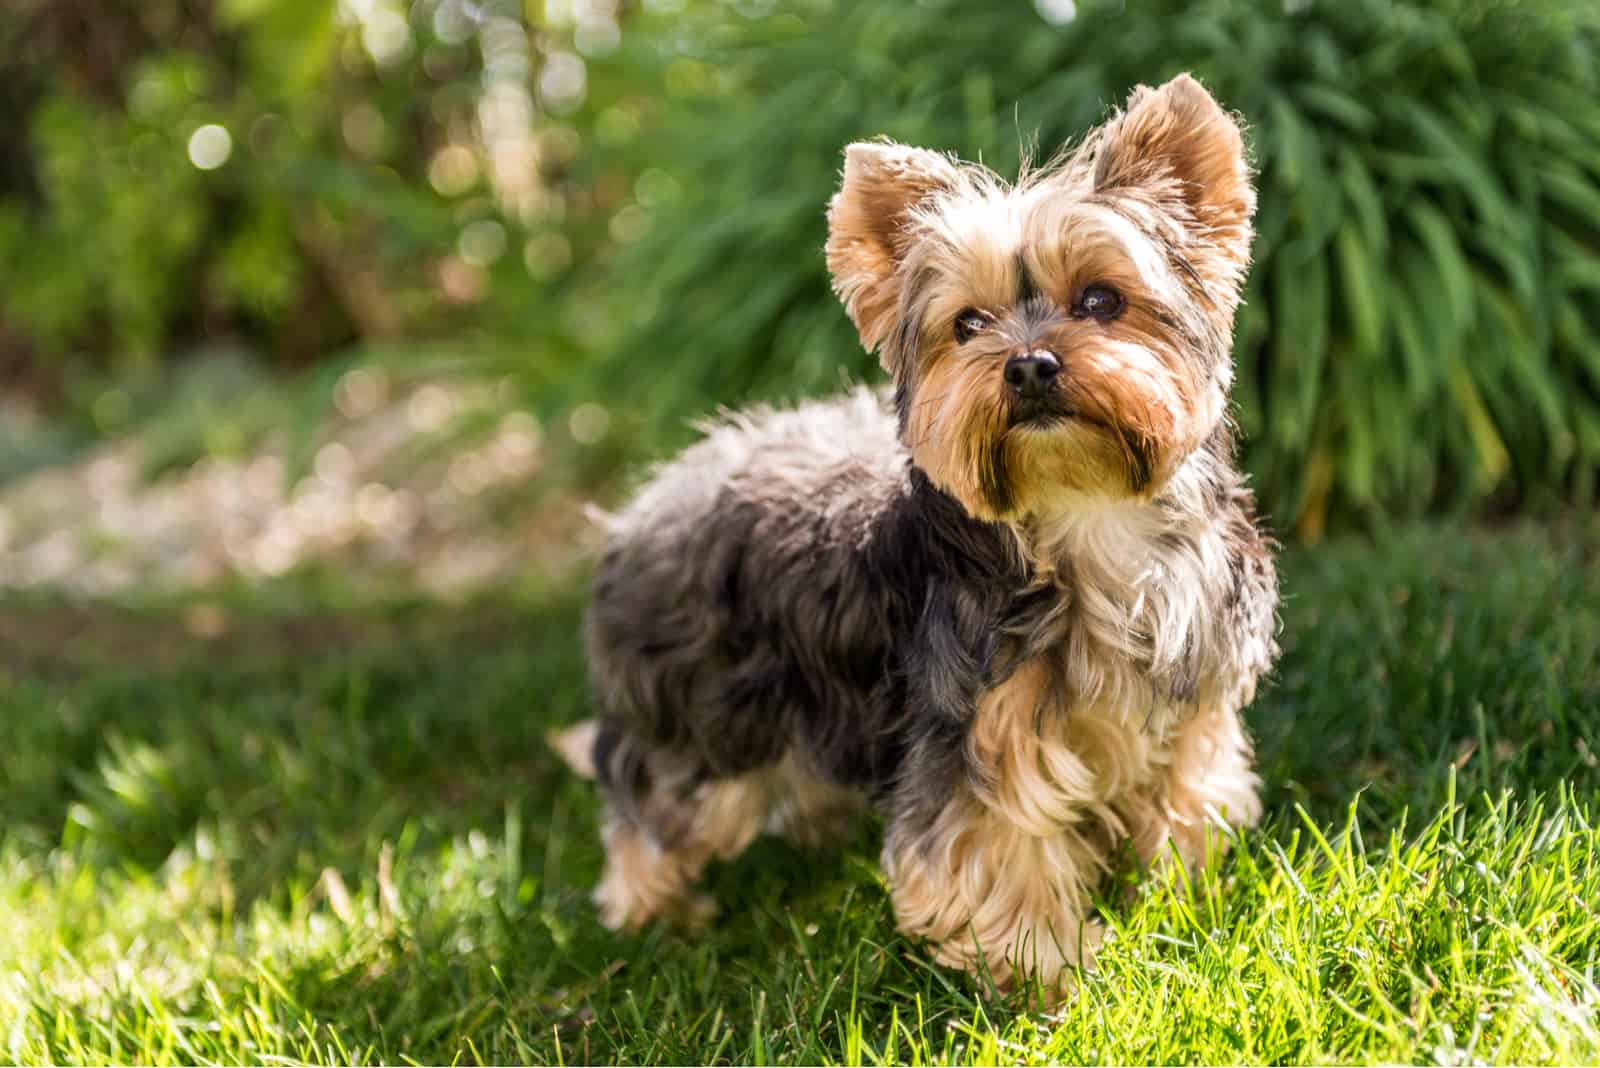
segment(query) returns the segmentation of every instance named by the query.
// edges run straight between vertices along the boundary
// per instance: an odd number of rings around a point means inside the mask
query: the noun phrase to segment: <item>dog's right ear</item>
[[[892,331],[897,311],[895,276],[909,246],[907,227],[911,210],[933,194],[956,183],[957,169],[950,159],[938,153],[883,141],[855,143],[846,148],[841,188],[831,202],[828,213],[829,234],[825,252],[834,287],[869,351],[878,352]]]

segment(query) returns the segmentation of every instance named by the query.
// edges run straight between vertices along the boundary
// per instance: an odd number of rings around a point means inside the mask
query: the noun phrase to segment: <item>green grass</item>
[[[192,638],[193,606],[176,601],[87,606],[34,597],[5,603],[0,635],[0,1060],[158,1062],[390,1061],[1581,1062],[1599,1059],[1600,777],[1591,745],[1600,735],[1600,525],[1549,530],[1409,530],[1378,546],[1345,541],[1286,560],[1285,653],[1277,679],[1252,710],[1271,814],[1207,883],[1152,882],[1135,901],[1102,906],[1114,935],[1075,999],[1049,1019],[929,963],[895,932],[868,825],[842,850],[814,857],[769,840],[710,875],[725,916],[707,935],[614,935],[600,928],[585,895],[598,870],[595,799],[542,746],[543,730],[586,713],[574,591],[447,607],[412,601],[288,611],[298,597],[224,598],[225,635]]]

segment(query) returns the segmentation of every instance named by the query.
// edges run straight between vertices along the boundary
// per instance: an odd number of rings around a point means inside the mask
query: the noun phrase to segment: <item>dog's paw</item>
[[[659,918],[689,932],[703,930],[720,912],[717,903],[709,894],[689,893],[668,902],[651,902],[620,890],[613,884],[604,882],[593,892],[592,899],[603,925],[612,931],[637,931]]]

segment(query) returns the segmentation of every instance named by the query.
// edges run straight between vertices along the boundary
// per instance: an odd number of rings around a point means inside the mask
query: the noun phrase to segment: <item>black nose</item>
[[[1060,368],[1060,363],[1053,354],[1042,350],[1036,350],[1008,359],[1003,372],[1006,383],[1022,398],[1031,400],[1043,397],[1049,390]]]

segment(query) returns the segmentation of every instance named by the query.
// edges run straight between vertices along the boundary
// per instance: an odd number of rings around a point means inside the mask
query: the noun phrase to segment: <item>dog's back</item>
[[[906,491],[906,462],[890,415],[876,394],[862,388],[836,400],[750,413],[710,426],[706,437],[663,469],[611,523],[610,538],[596,574],[586,636],[600,723],[595,742],[596,771],[616,806],[646,820],[658,835],[672,836],[673,815],[639,806],[647,795],[658,808],[673,794],[776,764],[799,739],[809,739],[807,759],[824,748],[841,711],[894,707],[898,682],[886,669],[893,605],[864,565],[881,518]],[[833,777],[866,781],[885,777],[896,755],[888,745],[837,754]]]
[[[907,462],[882,397],[866,389],[788,410],[750,411],[706,427],[706,437],[663,468],[609,524],[609,540],[596,573],[586,635],[598,717],[555,740],[571,764],[598,779],[608,803],[607,846],[614,873],[596,892],[607,921],[624,924],[680,899],[696,868],[712,855],[730,855],[776,821],[814,834],[852,806],[855,793],[889,781],[900,756],[898,731],[858,727],[904,709],[904,678],[890,668],[890,638],[904,622],[871,562],[884,517],[908,491]],[[662,850],[683,864],[662,864]]]

